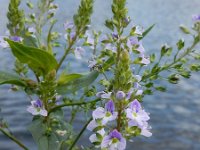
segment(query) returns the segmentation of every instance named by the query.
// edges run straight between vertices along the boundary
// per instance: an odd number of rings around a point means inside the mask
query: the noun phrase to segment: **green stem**
[[[148,74],[148,75],[143,77],[142,80],[143,81],[157,74],[158,74],[163,71],[168,69],[172,66],[178,62],[183,58],[190,53],[197,44],[198,43],[194,42],[191,47],[186,50],[185,53],[184,53],[177,59],[173,62],[167,65],[161,69],[152,74]]]
[[[70,106],[74,106],[85,105],[93,103],[95,103],[101,100],[102,99],[97,98],[99,99],[92,100],[94,101],[86,102],[79,102],[75,103],[63,104],[56,106],[49,110],[49,114],[63,107]]]
[[[75,145],[85,130],[92,119],[92,116],[86,123],[82,129],[81,129],[80,133],[79,133],[74,141],[70,147],[69,150],[73,150],[72,149]]]
[[[12,135],[1,128],[0,127],[0,131],[10,139],[20,146],[22,148],[25,150],[27,150],[29,149],[25,146],[17,139]]]
[[[70,42],[69,41],[69,46],[68,47],[65,51],[65,52],[60,61],[58,64],[57,69],[56,67],[56,71],[58,71],[66,57],[69,53],[76,40],[78,35],[79,35],[79,32],[77,31],[75,36],[73,40]]]

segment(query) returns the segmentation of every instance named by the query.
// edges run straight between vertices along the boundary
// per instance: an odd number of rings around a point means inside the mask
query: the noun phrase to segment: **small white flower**
[[[77,59],[81,59],[83,56],[85,52],[85,50],[81,47],[76,47],[74,51],[75,56]]]
[[[56,130],[56,133],[61,136],[63,136],[68,132],[65,130]]]
[[[96,94],[97,97],[105,99],[110,99],[112,92],[109,92],[107,93],[103,91],[99,92]]]
[[[7,43],[8,42],[3,39],[7,37],[1,36],[0,37],[0,47],[4,48],[8,48],[9,46],[9,44]]]
[[[96,148],[99,148],[100,146],[100,144],[102,140],[101,138],[99,139],[100,138],[96,135],[98,134],[103,138],[105,134],[105,130],[104,129],[100,129],[102,130],[97,131],[97,134],[92,134],[89,138],[90,142],[92,143],[99,142],[99,145],[95,145]]]
[[[36,31],[37,30],[33,27],[29,27],[28,30],[29,33],[34,34]]]

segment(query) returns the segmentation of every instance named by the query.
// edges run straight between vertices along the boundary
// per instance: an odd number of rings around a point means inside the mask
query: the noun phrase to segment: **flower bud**
[[[119,100],[120,100],[124,99],[126,94],[122,91],[118,91],[116,94],[116,98]]]

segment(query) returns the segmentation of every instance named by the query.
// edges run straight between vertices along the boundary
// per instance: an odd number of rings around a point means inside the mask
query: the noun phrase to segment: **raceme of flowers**
[[[150,137],[152,135],[150,131],[151,127],[148,124],[149,119],[150,119],[149,115],[142,107],[140,103],[137,99],[130,99],[130,94],[133,92],[131,91],[128,93],[124,93],[123,91],[119,91],[115,94],[114,99],[116,100],[112,100],[113,96],[114,93],[107,93],[103,91],[98,93],[97,92],[97,96],[106,101],[105,106],[103,107],[98,107],[93,111],[92,115],[93,119],[89,124],[87,127],[88,130],[95,132],[95,133],[90,136],[90,140],[96,147],[100,147],[102,149],[106,148],[110,150],[124,150],[126,147],[126,138],[128,139],[129,136],[133,136],[135,132],[140,132],[136,134],[142,135],[146,137]],[[117,104],[117,101],[124,101],[128,104],[124,107],[123,112],[123,117],[125,122],[125,126],[123,128],[122,132],[119,132],[116,128],[112,128],[112,126],[116,125],[114,123],[118,117],[117,109],[115,106],[115,101]]]

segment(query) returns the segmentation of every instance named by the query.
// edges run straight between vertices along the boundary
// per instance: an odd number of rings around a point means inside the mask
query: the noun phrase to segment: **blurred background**
[[[144,105],[146,110],[151,113],[151,118],[150,123],[152,127],[153,136],[150,138],[144,138],[140,137],[135,139],[133,143],[129,144],[128,150],[135,150],[133,149],[143,150],[200,150],[200,73],[193,73],[190,80],[182,79],[178,85],[170,85],[166,82],[162,81],[159,82],[168,87],[168,91],[165,93],[156,92],[154,96],[146,96]],[[187,40],[186,44],[190,44],[191,38],[186,37],[180,32],[179,27],[180,24],[184,24],[190,27],[193,25],[191,15],[200,13],[200,0],[127,0],[127,5],[129,9],[129,15],[135,24],[141,25],[145,28],[155,23],[156,25],[149,35],[144,39],[143,43],[147,53],[150,53],[160,51],[160,46],[166,43],[170,45],[175,46],[179,38],[183,37]],[[25,110],[29,104],[28,99],[23,92],[18,92],[14,93],[9,91],[9,86],[0,86],[0,106],[2,109],[2,114],[7,121],[15,135],[21,140],[32,150],[36,150],[36,147],[31,136],[27,130],[27,126],[31,120],[31,115]],[[92,28],[96,30],[100,30],[107,32],[104,26],[104,20],[111,17],[111,12],[110,8],[111,4],[111,0],[95,0],[95,4],[94,13],[92,19]],[[80,0],[55,0],[60,6],[57,16],[59,20],[59,22],[56,27],[58,31],[63,32],[63,20],[70,20],[72,16],[76,11],[79,4]],[[7,22],[6,15],[9,0],[0,0],[0,35],[5,35]],[[9,50],[0,50],[0,70],[6,70],[14,68],[12,64],[13,60]],[[0,150],[20,150],[18,146],[0,133]],[[74,71],[78,70],[78,71],[87,69],[86,60],[81,63],[74,62],[75,67]],[[79,144],[87,145],[89,143],[88,136],[92,133],[86,132],[80,140]],[[82,127],[82,120],[80,116],[77,121],[77,124],[74,128],[78,130]],[[24,4],[22,8],[27,9]]]

